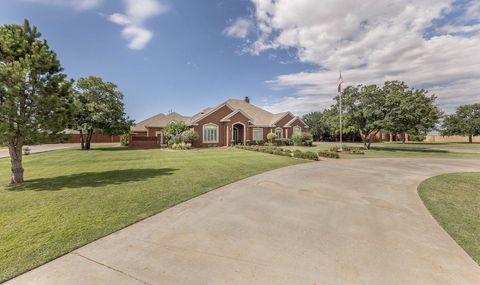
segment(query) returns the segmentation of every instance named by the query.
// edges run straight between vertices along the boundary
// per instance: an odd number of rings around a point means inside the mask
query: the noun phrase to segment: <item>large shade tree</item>
[[[92,138],[94,133],[113,135],[116,134],[124,134],[128,132],[132,122],[126,115],[123,100],[123,94],[117,90],[117,86],[113,83],[104,81],[100,77],[88,76],[90,77],[78,79],[75,85],[74,90],[76,108],[76,112],[74,118],[73,128],[80,132],[81,146],[82,150],[90,150]]]
[[[23,183],[24,179],[24,170],[22,162],[22,149],[26,141],[33,142],[44,136],[62,130],[68,125],[72,111],[71,83],[67,81],[55,52],[51,50],[46,41],[40,39],[41,35],[33,25],[32,27],[26,19],[23,25],[5,25],[0,27],[0,143],[5,144],[8,148],[11,160],[11,184]]]
[[[396,81],[386,81],[383,88],[386,98],[386,107],[387,113],[383,125],[383,129],[392,133],[402,134],[403,143],[405,143],[406,137],[405,133],[424,134],[435,127],[442,115],[442,113],[435,104],[436,97],[433,95],[428,95],[427,91],[423,89],[410,89],[404,82]]]
[[[480,103],[475,104],[464,105],[457,108],[456,113],[446,116],[443,121],[442,130],[442,135],[463,135],[469,137],[469,142],[472,143],[473,141],[473,136],[480,135]]]
[[[312,112],[303,116],[302,120],[309,126],[309,131],[313,136],[316,140],[324,139],[326,136],[330,134],[330,129],[328,124],[325,119],[324,114],[324,112]]]
[[[359,132],[365,148],[370,148],[371,143],[376,134],[382,129],[386,113],[386,96],[382,89],[376,85],[360,85],[355,87],[351,86],[347,87],[341,94],[341,95],[336,97],[337,104],[333,108],[339,110],[340,96],[342,96],[342,101],[345,125],[350,126],[354,126]]]

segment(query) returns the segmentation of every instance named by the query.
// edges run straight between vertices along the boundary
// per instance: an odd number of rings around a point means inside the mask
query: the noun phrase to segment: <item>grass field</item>
[[[419,193],[426,206],[434,217],[439,223],[476,262],[480,265],[480,173],[456,173],[437,176],[424,181],[419,187]]]
[[[12,188],[5,186],[0,186],[0,282],[33,268],[81,246],[179,203],[221,186],[246,177],[277,168],[305,162],[306,161],[260,153],[229,149],[215,149],[171,152],[156,150],[130,150],[123,148],[104,148],[85,152],[74,150],[65,150],[27,156],[24,161],[26,182],[22,187]],[[9,179],[9,159],[0,159],[0,185],[6,185]]]
[[[480,143],[408,143],[404,144],[400,143],[373,143],[371,149],[372,150],[366,150],[364,155],[352,154],[341,154],[341,158],[351,159],[366,158],[400,158],[404,157],[413,158],[446,158],[469,159],[480,159]],[[313,147],[301,147],[291,146],[285,148],[296,149],[300,149],[304,151],[310,150],[315,152],[328,150],[332,147],[339,144],[327,142],[316,142]],[[345,145],[358,147],[362,147],[362,143],[346,143]]]

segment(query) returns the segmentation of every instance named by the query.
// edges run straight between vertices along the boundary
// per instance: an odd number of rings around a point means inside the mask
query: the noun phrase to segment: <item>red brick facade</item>
[[[240,108],[238,106],[239,100],[234,101],[237,105],[235,109],[228,104],[231,100],[215,108],[202,113],[197,114],[192,120],[186,123],[199,134],[199,140],[193,144],[194,147],[215,147],[228,146],[234,143],[244,144],[248,141],[253,142],[253,130],[257,128],[263,129],[263,140],[266,141],[268,133],[272,132],[275,133],[277,128],[282,128],[282,138],[292,138],[294,127],[300,127],[302,132],[308,131],[308,128],[303,121],[289,113],[274,115],[253,105],[249,105],[249,101],[241,102]],[[130,147],[157,147],[166,142],[163,137],[163,127],[147,127],[146,134],[132,133],[130,137]],[[204,132],[205,126],[214,126],[217,128],[215,141],[205,141],[205,136]],[[250,109],[250,116],[245,112],[241,108]],[[157,139],[136,139],[140,136]],[[264,125],[254,125],[259,121],[263,122]],[[278,116],[278,121],[273,120],[273,116]],[[259,113],[258,118],[253,117]]]

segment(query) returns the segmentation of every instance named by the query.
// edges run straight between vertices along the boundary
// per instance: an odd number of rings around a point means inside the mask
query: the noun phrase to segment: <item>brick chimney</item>
[[[245,96],[244,100],[246,103],[250,103],[250,100],[248,96]]]

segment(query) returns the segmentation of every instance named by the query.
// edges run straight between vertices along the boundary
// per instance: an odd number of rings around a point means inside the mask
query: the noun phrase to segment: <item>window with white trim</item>
[[[218,143],[218,126],[214,124],[208,124],[203,126],[203,142],[206,143]]]
[[[253,131],[253,141],[259,141],[263,140],[263,128],[254,128]]]
[[[276,139],[282,139],[283,137],[283,129],[281,128],[277,128],[275,129]]]
[[[293,135],[301,135],[301,127],[297,126],[293,127]]]

